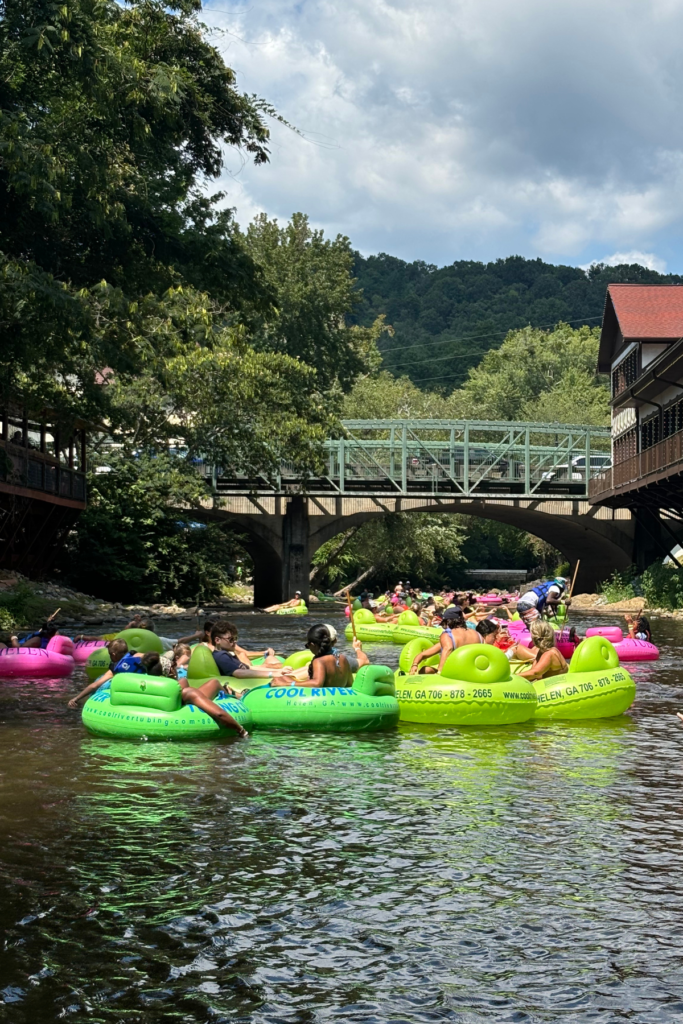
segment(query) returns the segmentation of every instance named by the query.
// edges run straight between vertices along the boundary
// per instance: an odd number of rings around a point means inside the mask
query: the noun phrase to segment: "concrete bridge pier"
[[[309,597],[310,547],[310,527],[307,503],[301,496],[295,496],[287,502],[284,514],[277,508],[275,514],[249,515],[237,515],[229,518],[245,530],[245,546],[252,560],[254,568],[254,604],[258,607],[265,607],[288,600],[299,590],[306,601]]]

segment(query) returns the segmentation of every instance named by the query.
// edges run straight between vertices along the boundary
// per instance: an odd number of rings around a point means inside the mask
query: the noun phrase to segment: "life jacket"
[[[20,646],[25,646],[28,641],[36,637],[39,637],[41,641],[40,646],[41,649],[46,649],[50,639],[50,637],[43,635],[43,631],[41,630],[29,634],[21,641]]]
[[[537,610],[541,613],[546,603],[550,589],[553,587],[558,587],[560,586],[553,581],[542,583],[532,589],[531,592],[536,594],[538,597]],[[560,595],[562,592],[562,588],[560,588]]]
[[[124,655],[114,667],[114,674],[125,673],[144,673],[145,669],[141,665],[141,656],[128,651],[127,655]]]

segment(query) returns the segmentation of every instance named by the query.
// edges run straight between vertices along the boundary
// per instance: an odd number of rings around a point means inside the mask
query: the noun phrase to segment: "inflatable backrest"
[[[586,637],[599,636],[606,638],[613,644],[621,642],[623,639],[623,632],[618,626],[603,626],[601,627],[589,627],[586,631]]]
[[[604,637],[592,636],[582,641],[577,647],[571,659],[570,666],[570,672],[575,673],[599,671],[618,667],[620,663],[618,655],[612,643]]]
[[[73,657],[73,642],[69,637],[63,636],[57,634],[48,641],[46,649],[52,653],[67,656]]]
[[[180,688],[175,680],[138,674],[126,673],[119,673],[112,678],[110,689],[112,706],[136,706],[164,712],[172,712],[177,710],[181,707]]]
[[[459,648],[452,652],[447,659],[442,672],[442,676],[449,679],[460,680],[483,686],[488,686],[494,683],[508,681],[511,677],[510,664],[504,653],[496,647],[486,644],[471,644]]]
[[[354,622],[356,625],[369,624],[375,624],[376,621],[373,613],[370,609],[360,608],[358,611],[354,612]]]
[[[128,645],[129,651],[134,651],[138,653],[146,653],[150,652],[163,653],[163,646],[159,637],[154,633],[148,630],[140,629],[127,629],[117,634],[116,637],[125,640]]]
[[[188,667],[188,679],[200,679],[210,677],[216,677],[220,674],[212,653],[205,645],[201,644],[193,647]]]
[[[291,653],[284,661],[283,664],[295,670],[306,666],[313,660],[313,653],[309,650],[304,650]]]
[[[416,613],[411,610],[406,610],[400,614],[397,621],[399,625],[421,625],[420,620]]]
[[[361,693],[371,696],[395,696],[394,674],[391,669],[386,666],[376,665],[367,665],[361,667],[355,677],[353,689]]]
[[[437,641],[419,637],[409,641],[402,649],[399,658],[399,668],[404,674],[409,674],[414,660],[421,652],[433,646]],[[440,659],[440,654],[436,654],[430,658],[423,661],[420,666],[425,665],[431,667],[437,667]]]

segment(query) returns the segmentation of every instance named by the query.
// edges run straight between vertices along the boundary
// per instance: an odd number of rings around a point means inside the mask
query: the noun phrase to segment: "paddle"
[[[350,587],[346,592],[347,596],[347,600],[349,611],[349,617],[352,628],[352,632],[354,640],[357,640],[357,636],[354,618],[350,593]]]
[[[580,565],[580,559],[577,560],[569,592],[567,596],[571,600],[573,593],[576,580]],[[565,628],[569,612],[569,605],[565,603],[565,609],[562,624],[562,629]]]

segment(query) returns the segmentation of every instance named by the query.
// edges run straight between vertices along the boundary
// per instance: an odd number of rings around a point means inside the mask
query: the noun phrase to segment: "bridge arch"
[[[578,500],[540,501],[470,499],[450,501],[439,499],[385,502],[359,499],[333,499],[327,502],[298,495],[276,504],[272,511],[261,503],[250,512],[215,508],[210,517],[233,522],[246,536],[245,546],[254,563],[254,603],[262,607],[291,597],[297,588],[308,597],[311,559],[320,546],[345,530],[391,512],[422,512],[469,515],[510,525],[530,533],[555,546],[572,565],[581,558],[577,589],[591,591],[614,572],[626,569],[634,560],[635,521],[628,510],[613,510],[589,506],[587,502]]]

